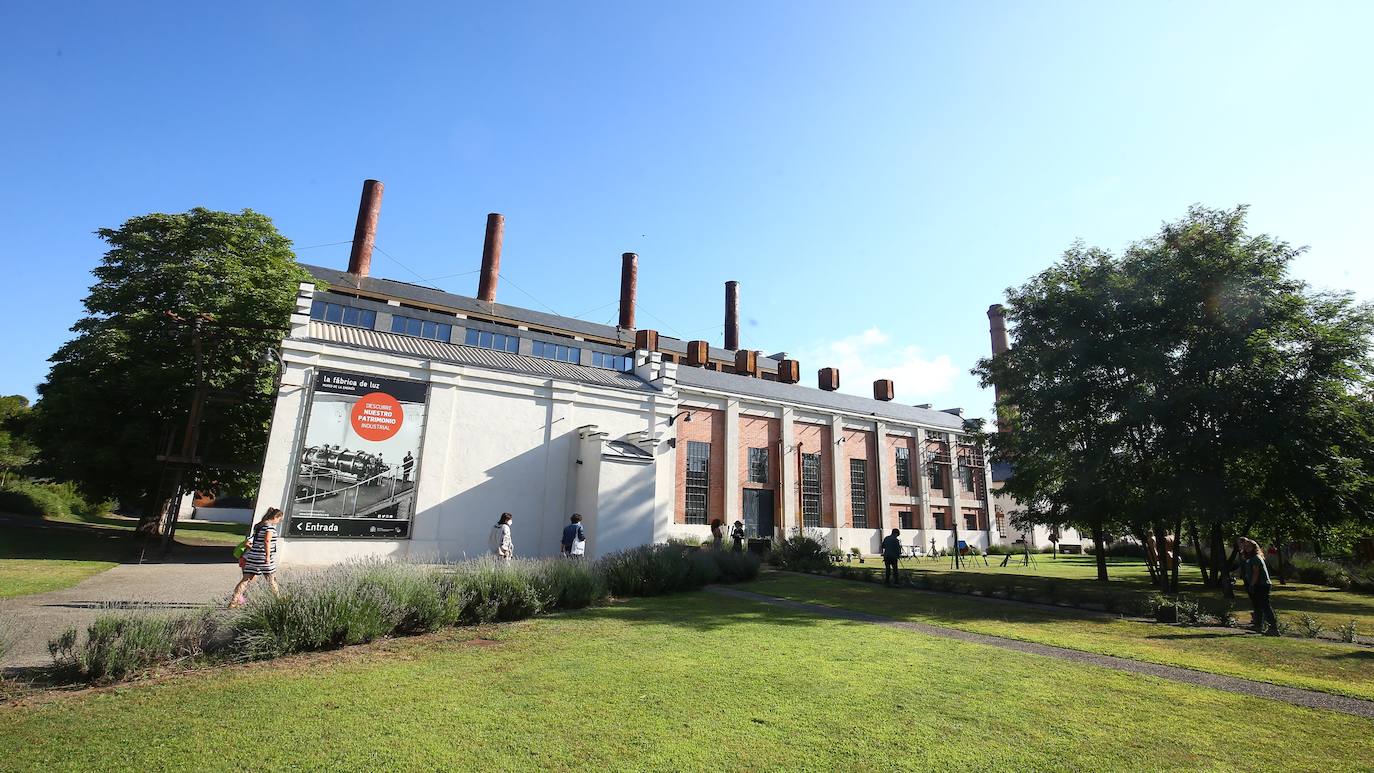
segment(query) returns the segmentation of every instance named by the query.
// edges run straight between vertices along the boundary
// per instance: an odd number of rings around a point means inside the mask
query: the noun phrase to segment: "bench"
[[[1077,543],[1060,543],[1058,546],[1058,552],[1065,554],[1083,554],[1082,545]]]

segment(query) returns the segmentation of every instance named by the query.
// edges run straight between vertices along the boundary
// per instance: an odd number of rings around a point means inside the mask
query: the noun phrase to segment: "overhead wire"
[[[328,243],[312,245],[301,247],[295,247],[295,251],[300,251],[313,249],[332,246],[336,246],[346,244],[351,244],[353,240],[351,238],[350,240]]]

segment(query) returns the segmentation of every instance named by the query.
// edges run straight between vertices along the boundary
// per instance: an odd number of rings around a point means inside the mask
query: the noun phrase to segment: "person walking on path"
[[[510,525],[513,519],[513,514],[506,512],[501,514],[500,518],[494,526],[490,535],[489,542],[492,551],[498,560],[509,561],[514,558],[514,549]]]
[[[574,558],[579,558],[585,554],[585,545],[586,537],[584,529],[581,523],[583,517],[575,512],[571,517],[569,525],[564,528],[561,541],[561,552],[565,557]]]
[[[895,527],[888,536],[882,540],[880,547],[884,566],[884,584],[890,587],[898,584],[898,563],[903,551],[899,536],[901,531]]]
[[[1242,579],[1251,598],[1254,611],[1254,625],[1256,632],[1269,636],[1279,636],[1276,618],[1270,599],[1272,584],[1263,554],[1255,541],[1248,538],[1241,538],[1241,547],[1244,558],[1241,564]]]
[[[248,547],[241,557],[242,577],[233,591],[230,608],[242,607],[246,600],[244,594],[248,586],[259,576],[265,576],[273,592],[279,594],[279,587],[275,577],[277,565],[277,547],[276,540],[283,514],[280,509],[273,507],[268,509],[264,515],[253,528]]]
[[[721,549],[723,543],[724,533],[724,523],[722,519],[717,518],[712,520],[711,525],[712,547],[717,550]]]
[[[731,535],[733,546],[733,550],[740,553],[743,549],[743,543],[746,535],[744,523],[738,520],[732,526]]]

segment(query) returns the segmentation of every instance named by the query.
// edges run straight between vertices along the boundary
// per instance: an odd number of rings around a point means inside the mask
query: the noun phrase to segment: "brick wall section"
[[[822,457],[821,480],[821,527],[834,527],[835,504],[833,500],[831,481],[834,473],[831,468],[831,455],[828,450],[831,443],[830,426],[794,422],[794,440],[799,446],[798,452],[788,457],[788,463],[797,465],[797,478],[800,486],[801,477],[800,460],[801,453],[820,453]],[[799,518],[801,513],[800,490],[782,493],[794,504]]]
[[[767,489],[776,489],[780,480],[780,421],[774,418],[746,416],[742,415],[739,422],[739,478],[742,488]],[[764,484],[749,482],[749,448],[768,448],[769,462],[768,482]]]
[[[709,468],[708,510],[707,523],[716,518],[725,519],[724,495],[725,433],[725,416],[723,411],[708,409],[691,408],[691,421],[685,421],[685,416],[678,419],[675,425],[677,432],[674,523],[685,524],[685,498],[686,472],[689,441],[709,442],[712,446]]]
[[[842,515],[841,525],[845,527],[853,527],[850,485],[850,460],[861,459],[866,462],[866,484],[868,528],[881,528],[880,517],[875,503],[878,502],[877,481],[875,462],[875,452],[876,438],[874,432],[860,430],[846,429],[842,431],[846,441],[839,448],[842,461],[840,467],[842,500],[838,511]]]
[[[916,449],[916,439],[912,437],[907,437],[888,435],[886,439],[886,446],[881,455],[881,462],[884,466],[885,476],[889,493],[899,496],[919,496],[919,455]],[[896,453],[898,448],[907,448],[909,455],[908,467],[911,474],[910,487],[897,485],[896,462]]]

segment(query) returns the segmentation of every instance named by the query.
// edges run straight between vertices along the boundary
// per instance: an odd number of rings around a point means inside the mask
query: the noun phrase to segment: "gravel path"
[[[16,628],[16,642],[0,667],[24,667],[51,664],[46,642],[71,626],[81,630],[106,610],[117,609],[166,614],[197,608],[208,603],[226,600],[240,576],[239,567],[230,560],[214,563],[122,564],[87,579],[71,588],[45,593],[0,600],[0,616]]]
[[[1316,691],[1273,685],[1268,683],[1103,655],[919,623],[902,621],[843,608],[800,602],[732,588],[714,586],[708,589],[714,593],[802,611],[817,615],[868,623],[914,632],[936,637],[990,646],[1139,674],[1246,695],[1277,700],[1304,707],[1329,710],[1374,719],[1374,702]]]

